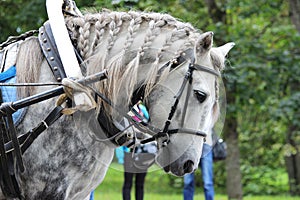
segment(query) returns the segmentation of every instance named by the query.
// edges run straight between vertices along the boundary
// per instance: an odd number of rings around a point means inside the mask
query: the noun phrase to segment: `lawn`
[[[146,177],[145,186],[145,193],[144,200],[182,200],[182,183],[178,183],[178,186],[174,188],[169,186],[169,175],[166,174],[156,166],[152,166],[149,171]],[[95,194],[95,200],[122,200],[122,193],[121,195],[123,180],[123,166],[116,163],[112,163],[102,184],[96,189]],[[300,197],[278,196],[245,196],[243,200],[300,200]],[[196,188],[195,200],[204,200],[204,196],[201,188]],[[227,196],[224,194],[216,194],[215,200],[227,200]],[[132,189],[132,199],[134,200],[134,189]],[[182,179],[178,179],[179,181]]]

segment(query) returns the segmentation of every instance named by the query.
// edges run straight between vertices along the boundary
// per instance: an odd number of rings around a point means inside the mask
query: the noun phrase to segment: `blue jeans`
[[[94,200],[94,192],[93,190],[90,194],[90,200]]]
[[[202,178],[204,187],[204,190],[205,200],[212,200],[214,199],[214,195],[213,174],[213,162],[212,147],[204,143],[203,148],[203,152],[202,154],[206,156],[202,157],[201,157],[199,165],[200,165],[202,174]],[[194,172],[190,174],[186,174],[184,177],[184,191],[183,189],[184,200],[193,200],[194,194],[194,188],[195,184],[194,177]]]

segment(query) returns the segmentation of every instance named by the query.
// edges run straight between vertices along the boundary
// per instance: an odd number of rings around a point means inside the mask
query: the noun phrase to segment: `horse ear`
[[[231,49],[232,48],[236,45],[235,44],[234,42],[231,42],[227,43],[222,46],[215,48],[218,49],[219,53],[220,52],[225,58],[226,56]]]
[[[196,46],[196,52],[202,53],[207,51],[211,49],[213,42],[213,32],[206,32],[202,34],[201,34],[198,39],[195,48]]]

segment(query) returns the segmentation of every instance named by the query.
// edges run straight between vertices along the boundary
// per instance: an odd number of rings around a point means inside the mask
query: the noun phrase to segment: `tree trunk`
[[[238,142],[237,121],[237,113],[228,113],[225,123],[224,128],[224,139],[226,140],[228,153],[227,155],[226,162],[227,182],[226,180],[228,199],[233,200],[235,199],[240,200],[243,198],[242,183],[242,177],[240,169],[240,154]],[[226,23],[226,12],[219,8],[215,0],[204,0],[208,8],[208,12],[214,23],[218,23],[221,22]],[[234,81],[230,81],[230,83],[225,82],[225,88],[227,88],[226,94],[227,100],[227,104],[233,106],[235,105],[235,96],[236,92],[235,85]],[[231,87],[226,87],[227,84],[231,84]],[[231,90],[228,88],[232,88]]]
[[[214,22],[221,22],[225,23],[226,19],[226,13],[225,11],[220,9],[217,5],[216,1],[214,0],[205,0],[205,2],[208,8],[209,13],[208,13]]]
[[[285,162],[288,174],[290,191],[290,195],[293,196],[299,196],[300,194],[300,186],[299,181],[300,179],[299,167],[297,167],[297,165],[299,166],[300,164],[300,156],[299,151],[297,154],[288,156],[285,157]]]
[[[298,32],[300,33],[300,0],[289,0],[290,10],[290,17],[292,22],[295,26]]]
[[[285,161],[286,167],[288,173],[290,190],[290,194],[293,195],[300,195],[300,144],[297,143],[296,136],[297,132],[300,128],[298,124],[300,123],[295,124],[291,123],[289,124],[287,135],[287,143],[291,145],[292,147],[296,149],[296,153],[285,157]],[[290,12],[290,17],[292,22],[295,26],[297,31],[300,33],[300,0],[289,0]],[[291,83],[291,93],[300,91],[299,90],[299,81],[295,80]],[[295,111],[295,112],[299,112],[299,109]]]
[[[296,149],[296,153],[289,156],[286,156],[285,159],[286,168],[288,173],[290,190],[290,194],[293,196],[300,195],[300,159],[299,144],[296,143],[294,139],[295,136],[293,136],[296,132],[298,129],[295,125],[291,125],[289,128],[287,135],[287,143],[289,144]]]
[[[228,113],[225,123],[224,128],[224,134],[227,145],[227,151],[226,166],[227,178],[226,182],[228,198],[230,200],[240,200],[243,198],[242,183],[241,184],[242,177],[240,169],[240,155],[238,138],[237,125],[237,113]],[[228,88],[226,93],[227,99],[227,104],[230,105],[235,105],[235,91],[229,91],[229,89]]]
[[[291,145],[296,151],[291,154],[292,155],[286,156],[285,157],[285,163],[288,175],[289,180],[290,194],[293,196],[300,195],[300,148],[299,139],[297,141],[299,127],[298,123],[294,123],[292,121],[289,125],[287,133],[286,140],[287,144]],[[293,81],[291,85],[291,91],[297,92],[297,87],[298,89],[299,82],[295,81]],[[298,109],[294,110],[295,114],[295,118],[297,118],[297,116],[300,116],[299,112],[299,106],[296,106]]]

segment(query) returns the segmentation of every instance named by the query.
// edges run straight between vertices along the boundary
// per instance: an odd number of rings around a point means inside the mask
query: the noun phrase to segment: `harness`
[[[44,120],[38,124],[38,126],[23,134],[17,137],[16,129],[13,123],[12,114],[20,109],[57,96],[64,93],[64,87],[60,86],[42,93],[31,96],[15,102],[5,103],[0,106],[0,125],[1,129],[0,136],[0,185],[5,196],[13,198],[25,199],[21,195],[20,189],[16,178],[16,174],[25,170],[22,158],[22,155],[40,134],[55,122],[62,114],[63,106],[56,106]],[[162,138],[162,145],[166,146],[170,141],[171,134],[182,133],[198,136],[205,138],[207,134],[204,131],[184,128],[185,114],[183,114],[180,126],[179,128],[170,129],[171,124],[179,102],[185,89],[187,88],[187,92],[184,105],[183,113],[186,111],[193,81],[193,71],[198,70],[209,73],[215,76],[221,76],[218,72],[207,67],[196,64],[194,59],[192,49],[188,49],[187,51],[182,53],[179,57],[168,62],[159,69],[159,74],[168,68],[172,71],[185,62],[189,62],[189,66],[182,83],[178,91],[174,97],[174,101],[164,125],[163,129],[158,128],[149,123],[150,120],[146,120],[135,110],[131,110],[137,118],[137,119],[128,113],[124,113],[108,98],[91,87],[96,96],[100,98],[108,104],[129,122],[129,126],[133,126],[142,133],[147,133],[153,136],[149,138],[143,139],[139,142],[143,144]],[[57,50],[55,41],[49,24],[45,23],[43,27],[40,28],[38,36],[41,48],[56,80],[59,82],[66,76],[60,56]],[[135,145],[137,141],[130,136],[124,131],[117,128],[110,118],[101,111],[98,117],[99,123],[107,136],[112,142],[119,146],[125,145],[129,147]],[[104,71],[78,80],[78,83],[86,86],[93,82],[101,81],[107,78],[107,72]],[[139,99],[144,96],[143,88],[139,91],[135,91],[134,99]],[[74,47],[74,51],[78,61],[82,60]],[[37,32],[34,31],[24,36],[32,35]]]

